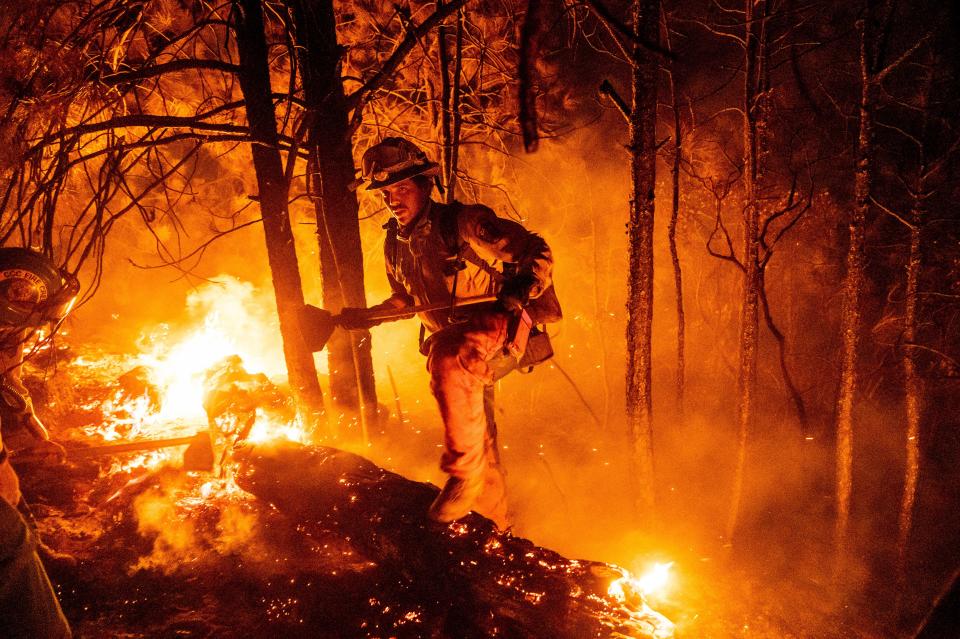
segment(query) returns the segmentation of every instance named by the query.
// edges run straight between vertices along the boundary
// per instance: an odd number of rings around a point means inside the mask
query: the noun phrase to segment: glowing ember
[[[270,440],[283,439],[300,443],[307,443],[309,436],[298,419],[290,422],[283,422],[257,409],[257,420],[246,440],[253,443],[258,443]]]

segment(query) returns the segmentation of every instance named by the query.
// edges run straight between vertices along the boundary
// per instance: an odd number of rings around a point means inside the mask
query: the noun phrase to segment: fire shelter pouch
[[[518,368],[523,372],[529,372],[534,367],[548,360],[553,357],[554,353],[549,336],[546,332],[534,327],[531,331],[527,341],[526,348],[518,364]]]

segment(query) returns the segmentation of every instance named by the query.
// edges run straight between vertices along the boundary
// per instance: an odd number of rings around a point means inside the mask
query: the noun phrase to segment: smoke
[[[150,554],[141,557],[130,569],[131,573],[141,569],[156,569],[168,574],[175,572],[180,565],[195,561],[201,548],[194,523],[179,512],[176,503],[176,496],[172,487],[161,487],[157,486],[137,497],[133,505],[138,524],[138,533],[145,537],[155,536]]]
[[[628,155],[615,131],[623,125],[614,117],[607,125],[578,131],[563,140],[545,141],[536,154],[490,162],[466,151],[463,165],[479,181],[493,186],[462,198],[491,205],[500,216],[516,218],[548,240],[555,257],[554,277],[565,320],[549,327],[556,358],[527,375],[512,374],[497,384],[497,420],[515,532],[571,556],[584,556],[613,562],[635,570],[652,561],[677,561],[676,571],[701,589],[710,588],[706,577],[728,552],[723,532],[729,509],[736,449],[736,384],[740,273],[733,264],[708,255],[706,242],[715,225],[715,199],[698,185],[685,181],[678,234],[686,323],[686,398],[683,413],[676,406],[677,301],[665,231],[669,210],[669,173],[661,170],[657,188],[653,353],[657,514],[636,512],[625,410],[625,343],[629,193]],[[756,430],[748,437],[747,476],[736,548],[749,548],[744,564],[775,572],[792,568],[804,579],[819,580],[830,566],[822,553],[830,547],[832,442],[823,427],[829,420],[833,388],[829,355],[833,346],[831,311],[821,299],[835,284],[837,272],[830,236],[822,232],[837,211],[828,197],[810,212],[812,223],[794,228],[797,240],[779,248],[767,271],[767,288],[775,321],[787,338],[788,359],[806,401],[816,438],[806,440],[780,376],[778,344],[761,328]],[[391,421],[366,455],[410,477],[443,483],[437,466],[443,429],[428,388],[423,358],[416,352],[415,321],[374,328],[374,355],[380,400],[395,417],[394,395],[399,395],[406,422]],[[364,227],[368,302],[377,303],[388,295],[380,252],[382,218],[373,217]],[[739,214],[736,191],[722,206],[736,245]],[[702,154],[699,169],[710,172],[716,157]],[[388,366],[397,384],[396,394],[388,381]],[[810,323],[810,315],[824,317],[823,323]]]
[[[219,534],[214,540],[214,547],[220,555],[237,554],[248,551],[251,541],[257,532],[258,519],[254,514],[243,509],[239,504],[228,502],[221,511],[220,518],[216,528]]]
[[[220,556],[241,555],[252,562],[258,562],[263,555],[258,514],[250,506],[250,498],[233,486],[230,480],[212,480],[201,485],[191,478],[168,476],[165,480],[145,491],[134,500],[133,507],[139,536],[152,540],[151,549],[128,568],[130,572],[149,569],[171,574],[183,569],[184,565],[216,561]]]

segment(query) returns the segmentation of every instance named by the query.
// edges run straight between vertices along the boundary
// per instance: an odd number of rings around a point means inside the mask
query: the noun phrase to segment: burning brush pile
[[[154,336],[137,357],[60,349],[55,373],[50,373],[50,351],[30,363],[26,380],[55,437],[68,447],[68,464],[55,467],[21,462],[19,470],[42,536],[49,545],[76,557],[77,566],[56,564],[50,572],[78,637],[671,637],[673,624],[645,604],[642,584],[618,567],[598,562],[571,560],[496,528],[476,513],[447,526],[428,524],[423,515],[438,489],[385,470],[357,455],[313,442],[299,424],[285,388],[240,340],[231,340],[212,313],[191,334]]]

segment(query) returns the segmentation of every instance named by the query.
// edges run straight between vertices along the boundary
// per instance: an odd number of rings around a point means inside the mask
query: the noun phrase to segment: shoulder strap
[[[438,225],[438,231],[445,245],[452,254],[460,254],[463,243],[461,240],[458,226],[459,214],[464,206],[458,201],[454,200],[453,202],[439,206],[437,223]]]
[[[397,239],[398,229],[398,223],[396,218],[392,217],[382,226],[386,231],[384,243],[384,251],[385,259],[391,268],[392,272],[396,273],[398,264],[398,243]]]

